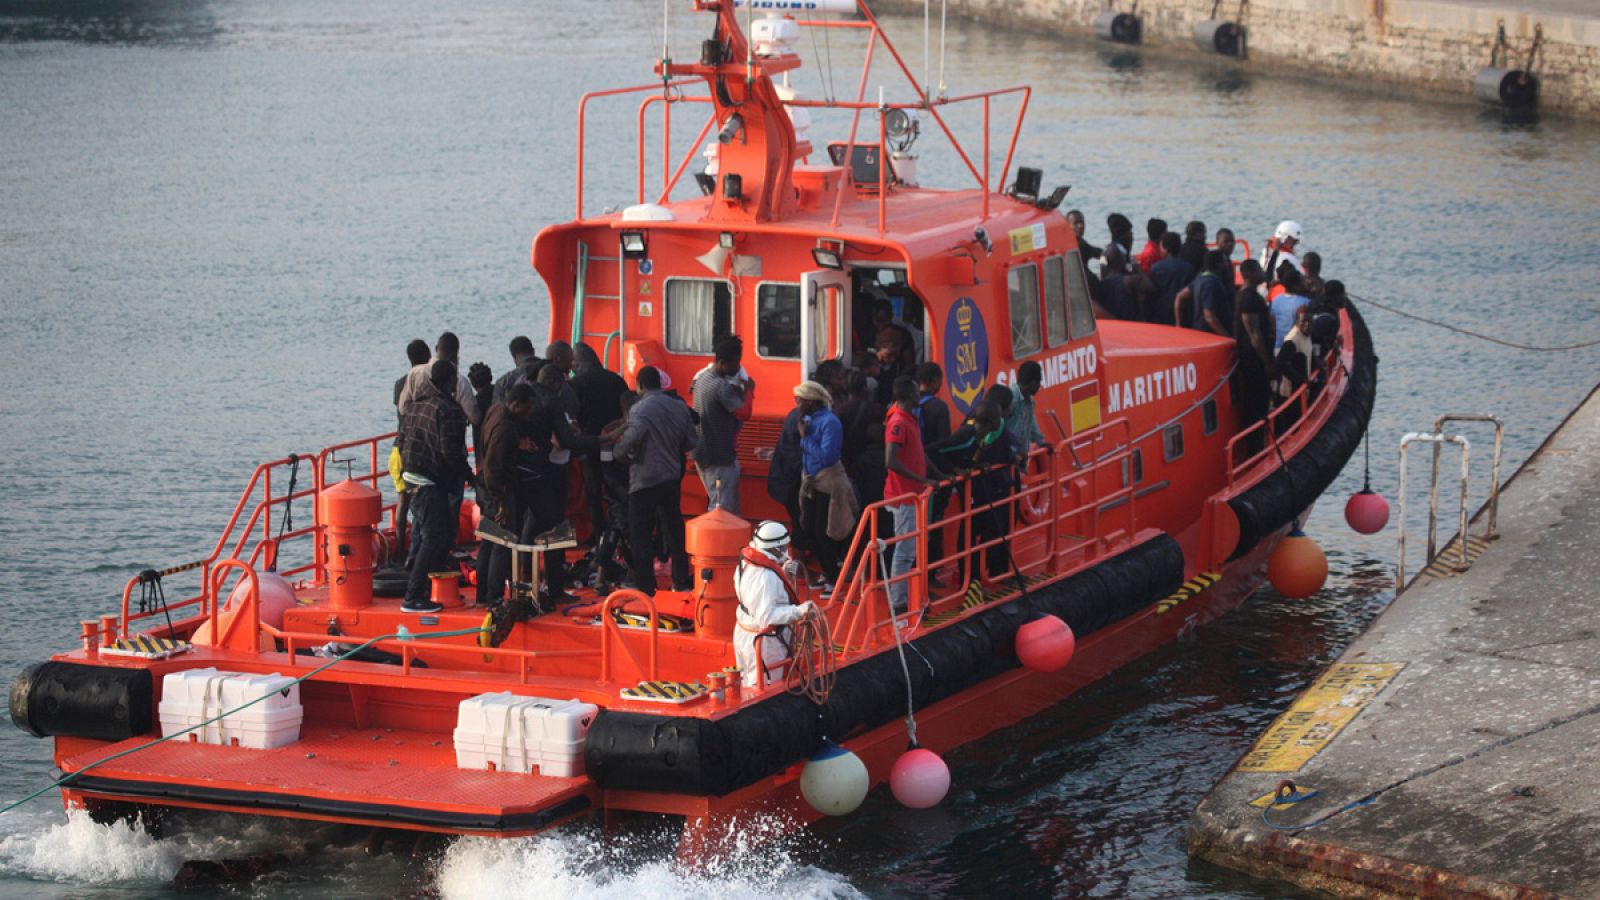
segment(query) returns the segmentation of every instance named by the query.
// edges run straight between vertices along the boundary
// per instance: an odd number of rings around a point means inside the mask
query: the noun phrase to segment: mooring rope
[[[1506,340],[1405,311],[1353,293],[1347,293],[1350,298],[1400,316],[1488,342],[1515,349],[1533,352],[1568,352],[1600,346],[1600,339],[1568,345],[1541,346],[1524,344]]]

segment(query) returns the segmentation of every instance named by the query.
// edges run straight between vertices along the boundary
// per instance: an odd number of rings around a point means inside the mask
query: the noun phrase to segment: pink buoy
[[[1015,641],[1017,654],[1024,667],[1036,672],[1054,672],[1068,664],[1075,651],[1075,637],[1070,627],[1055,615],[1046,615],[1027,623],[1018,629]]]
[[[1382,530],[1387,524],[1390,514],[1389,506],[1384,498],[1369,488],[1361,491],[1351,496],[1345,508],[1345,516],[1347,523],[1353,530],[1361,534],[1374,534]]]
[[[938,754],[924,748],[914,747],[901,755],[892,767],[889,779],[892,795],[903,805],[912,809],[925,809],[938,805],[947,794],[950,783],[950,773],[947,765]]]
[[[1317,544],[1296,527],[1275,547],[1268,561],[1267,573],[1269,581],[1278,593],[1289,599],[1299,599],[1311,596],[1321,590],[1327,577],[1328,567],[1326,556]]]

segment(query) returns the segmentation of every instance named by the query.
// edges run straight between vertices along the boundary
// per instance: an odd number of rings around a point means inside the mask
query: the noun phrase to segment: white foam
[[[569,829],[523,839],[463,838],[450,846],[436,869],[436,885],[444,900],[510,900],[514,898],[560,896],[565,900],[581,898],[717,900],[738,900],[780,896],[787,899],[862,897],[842,876],[795,861],[792,843],[781,837],[791,830],[773,822],[755,822],[739,832],[750,839],[735,842],[736,850],[693,871],[677,864],[669,846],[637,838],[600,836],[598,832]]]
[[[184,860],[183,847],[157,840],[133,823],[96,824],[83,810],[70,810],[64,823],[52,815],[49,820],[41,819],[39,828],[6,836],[0,843],[0,872],[41,880],[86,884],[102,884],[122,882],[169,882]]]

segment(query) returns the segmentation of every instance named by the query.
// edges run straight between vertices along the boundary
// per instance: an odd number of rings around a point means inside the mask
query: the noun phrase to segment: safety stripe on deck
[[[192,645],[186,641],[154,637],[146,635],[136,635],[129,638],[120,638],[107,647],[101,648],[101,652],[115,656],[125,656],[149,659],[162,659],[192,650]]]
[[[1155,611],[1159,614],[1167,612],[1202,592],[1219,581],[1221,577],[1220,573],[1208,572],[1196,576],[1183,584],[1176,592],[1157,602]]]
[[[623,699],[662,703],[681,704],[694,701],[707,693],[707,687],[697,682],[651,681],[642,681],[632,688],[624,688],[620,693]]]

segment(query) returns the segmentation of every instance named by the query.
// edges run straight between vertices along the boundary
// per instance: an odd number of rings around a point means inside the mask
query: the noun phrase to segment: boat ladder
[[[603,257],[590,255],[587,242],[578,241],[578,257],[574,293],[572,338],[571,343],[575,346],[586,338],[592,337],[606,339],[600,354],[602,365],[612,368],[609,358],[612,340],[619,342],[619,359],[613,371],[620,370],[623,338],[625,279],[625,261],[623,257]],[[585,302],[589,299],[615,302],[617,326],[613,331],[584,331]],[[618,272],[616,294],[597,294],[588,290],[588,272],[590,262],[614,264]]]
[[[1428,526],[1425,573],[1443,577],[1466,571],[1489,542],[1497,538],[1497,516],[1503,444],[1504,425],[1498,417],[1486,414],[1447,414],[1436,419],[1432,432],[1410,432],[1401,437],[1399,448],[1399,511],[1396,592],[1403,592],[1406,587],[1407,506],[1406,467],[1408,448],[1415,444],[1431,445],[1431,459]],[[1495,433],[1485,534],[1479,539],[1468,535],[1468,492],[1470,469],[1470,443],[1466,437],[1443,430],[1448,423],[1486,422],[1494,424]],[[1459,530],[1442,554],[1437,547],[1440,465],[1441,450],[1446,443],[1460,447]],[[1454,548],[1455,565],[1448,565],[1444,558]]]

